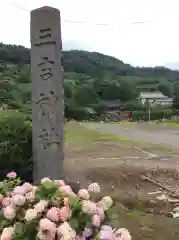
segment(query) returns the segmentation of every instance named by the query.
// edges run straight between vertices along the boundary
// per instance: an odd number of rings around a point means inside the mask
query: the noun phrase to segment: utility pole
[[[150,125],[151,122],[151,111],[150,106],[149,104],[148,113],[148,121]]]

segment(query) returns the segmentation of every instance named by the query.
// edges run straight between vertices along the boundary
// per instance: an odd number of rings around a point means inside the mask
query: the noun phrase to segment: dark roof
[[[104,100],[102,101],[100,102],[109,108],[122,107],[123,105],[120,100]]]

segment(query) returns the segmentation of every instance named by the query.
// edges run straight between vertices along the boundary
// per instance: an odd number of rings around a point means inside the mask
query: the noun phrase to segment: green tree
[[[175,109],[179,109],[179,84],[176,84],[174,90],[175,91],[175,95],[173,101],[172,108]]]
[[[160,84],[159,83],[157,87],[158,89],[158,90],[164,94],[166,96],[171,97],[172,95],[172,89],[171,84],[161,83]]]

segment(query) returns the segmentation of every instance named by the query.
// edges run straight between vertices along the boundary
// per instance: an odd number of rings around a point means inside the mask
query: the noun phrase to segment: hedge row
[[[8,111],[1,111],[0,114],[0,179],[3,180],[8,171],[15,170],[21,177],[21,179],[31,181],[32,179],[32,135],[31,122],[29,122],[27,115],[16,111],[6,110]]]
[[[151,108],[150,115],[150,120],[159,120],[164,118],[167,119],[171,119],[172,117],[173,116],[177,114],[176,111],[176,110],[167,109],[163,110],[152,110]],[[137,121],[141,120],[148,121],[149,119],[149,111],[133,111],[132,113],[132,117],[133,121]]]

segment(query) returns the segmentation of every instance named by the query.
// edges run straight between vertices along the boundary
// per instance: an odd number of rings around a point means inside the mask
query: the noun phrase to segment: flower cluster
[[[100,186],[96,183],[89,185],[88,189],[80,189],[77,195],[74,193],[71,187],[62,180],[53,181],[47,178],[42,179],[40,184],[36,186],[26,183],[19,185],[20,181],[14,172],[8,174],[8,178],[11,179],[0,183],[0,240],[37,239],[42,240],[88,240],[92,239],[111,240],[131,240],[131,236],[127,229],[121,228],[112,228],[110,225],[110,215],[109,211],[113,205],[113,201],[110,196],[105,196],[99,201],[95,202],[91,196],[100,192]]]

